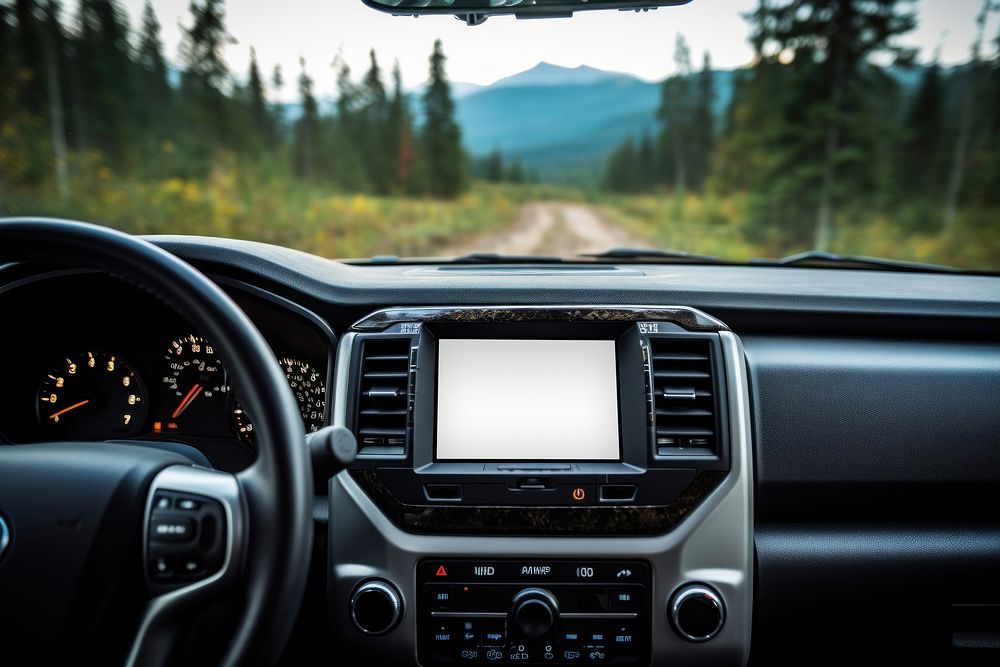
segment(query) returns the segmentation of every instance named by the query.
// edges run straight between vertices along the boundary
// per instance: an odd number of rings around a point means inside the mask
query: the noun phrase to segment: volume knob
[[[674,593],[668,610],[671,622],[676,632],[689,641],[698,642],[708,641],[718,634],[725,622],[725,610],[721,597],[714,589],[702,584],[688,584]]]
[[[373,635],[379,635],[384,634],[395,628],[400,619],[402,611],[402,604],[398,591],[388,582],[377,580],[367,580],[357,586],[350,600],[350,615],[357,628],[366,634]]]
[[[517,593],[512,600],[511,620],[522,636],[531,639],[542,637],[552,631],[558,621],[559,615],[558,601],[550,591],[539,588],[526,588]]]

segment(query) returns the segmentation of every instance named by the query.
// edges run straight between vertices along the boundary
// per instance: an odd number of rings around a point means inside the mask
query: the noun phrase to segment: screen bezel
[[[618,465],[631,461],[645,461],[646,435],[644,425],[645,390],[643,378],[640,340],[633,324],[618,322],[575,322],[569,327],[565,323],[537,322],[515,323],[464,322],[427,324],[422,328],[418,357],[419,368],[415,400],[415,429],[413,435],[413,462],[415,468],[432,463],[435,469],[450,467],[470,469],[477,465],[480,471],[492,464],[524,463],[531,468],[548,464],[573,464],[578,467]],[[616,393],[618,417],[618,458],[598,459],[512,459],[438,459],[437,454],[437,418],[438,402],[437,389],[439,340],[448,339],[580,340],[614,340],[617,382]]]

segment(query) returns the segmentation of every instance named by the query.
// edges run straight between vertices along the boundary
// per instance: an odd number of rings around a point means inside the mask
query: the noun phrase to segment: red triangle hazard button
[[[446,577],[447,573],[443,564],[441,565],[440,565],[436,572],[435,576],[440,577]]]

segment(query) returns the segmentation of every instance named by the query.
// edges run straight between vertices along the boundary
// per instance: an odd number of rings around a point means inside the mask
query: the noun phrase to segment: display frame
[[[424,324],[421,330],[417,362],[418,370],[414,396],[414,423],[412,451],[414,469],[424,472],[476,472],[495,473],[506,464],[524,464],[519,470],[534,470],[554,473],[569,466],[574,472],[626,470],[630,464],[645,465],[647,439],[641,341],[635,327],[630,322],[576,322],[571,326],[558,322],[439,322]],[[584,340],[609,340],[615,343],[619,453],[619,459],[537,459],[529,460],[513,458],[479,459],[437,459],[438,364],[439,344],[440,339]]]

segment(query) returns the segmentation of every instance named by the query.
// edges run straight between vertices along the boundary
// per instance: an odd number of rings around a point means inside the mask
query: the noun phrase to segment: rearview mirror
[[[569,17],[576,11],[595,10],[625,10],[644,11],[662,6],[685,5],[692,0],[600,0],[592,2],[585,0],[362,0],[367,6],[399,16],[414,16],[424,14],[452,14],[471,25],[478,25],[492,15],[512,14],[520,18]]]

